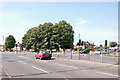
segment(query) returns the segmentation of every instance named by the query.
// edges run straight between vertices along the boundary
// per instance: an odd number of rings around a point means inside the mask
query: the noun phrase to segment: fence
[[[99,62],[106,63],[119,64],[119,59],[118,61],[119,56],[118,58],[119,53],[118,52],[114,52],[107,54],[96,55],[90,54],[79,54],[79,52],[74,54],[70,51],[63,53],[59,52],[53,53],[53,57],[62,58],[70,59],[77,60],[81,60],[90,61],[94,61]]]

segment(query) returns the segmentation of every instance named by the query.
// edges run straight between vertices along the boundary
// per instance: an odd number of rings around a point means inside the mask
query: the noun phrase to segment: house
[[[80,45],[81,48],[82,47],[83,49],[90,48],[95,48],[95,44],[93,43],[91,43],[87,41],[83,41],[83,45]],[[79,45],[77,45],[77,47],[78,49]]]
[[[1,45],[0,43],[0,51],[5,51],[4,45]]]

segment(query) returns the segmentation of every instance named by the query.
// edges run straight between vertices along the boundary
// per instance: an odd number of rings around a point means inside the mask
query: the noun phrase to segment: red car
[[[46,58],[47,59],[51,59],[52,55],[49,51],[40,51],[35,55],[36,59],[41,59]]]

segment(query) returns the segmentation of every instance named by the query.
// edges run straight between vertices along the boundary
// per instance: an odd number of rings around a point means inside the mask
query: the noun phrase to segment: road
[[[13,54],[15,53],[0,53],[1,54],[2,54],[2,64],[0,64],[2,66],[3,70],[3,72],[2,77],[4,78],[8,77],[9,78],[118,78],[118,67],[117,65],[104,63],[90,62],[75,60],[66,59],[60,58],[53,58],[50,60],[43,60],[35,59],[35,54],[31,53],[21,54],[23,53]]]

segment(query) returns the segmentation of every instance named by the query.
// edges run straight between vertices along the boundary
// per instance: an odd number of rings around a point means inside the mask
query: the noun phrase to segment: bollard
[[[89,57],[89,62],[90,60],[90,53],[88,53]]]
[[[72,58],[72,50],[71,52],[71,60]]]
[[[58,54],[58,59],[59,57],[59,52]]]
[[[103,54],[101,52],[101,61],[103,64]]]
[[[79,61],[80,59],[80,50],[79,52]]]
[[[23,54],[26,52],[22,51],[22,55]]]

